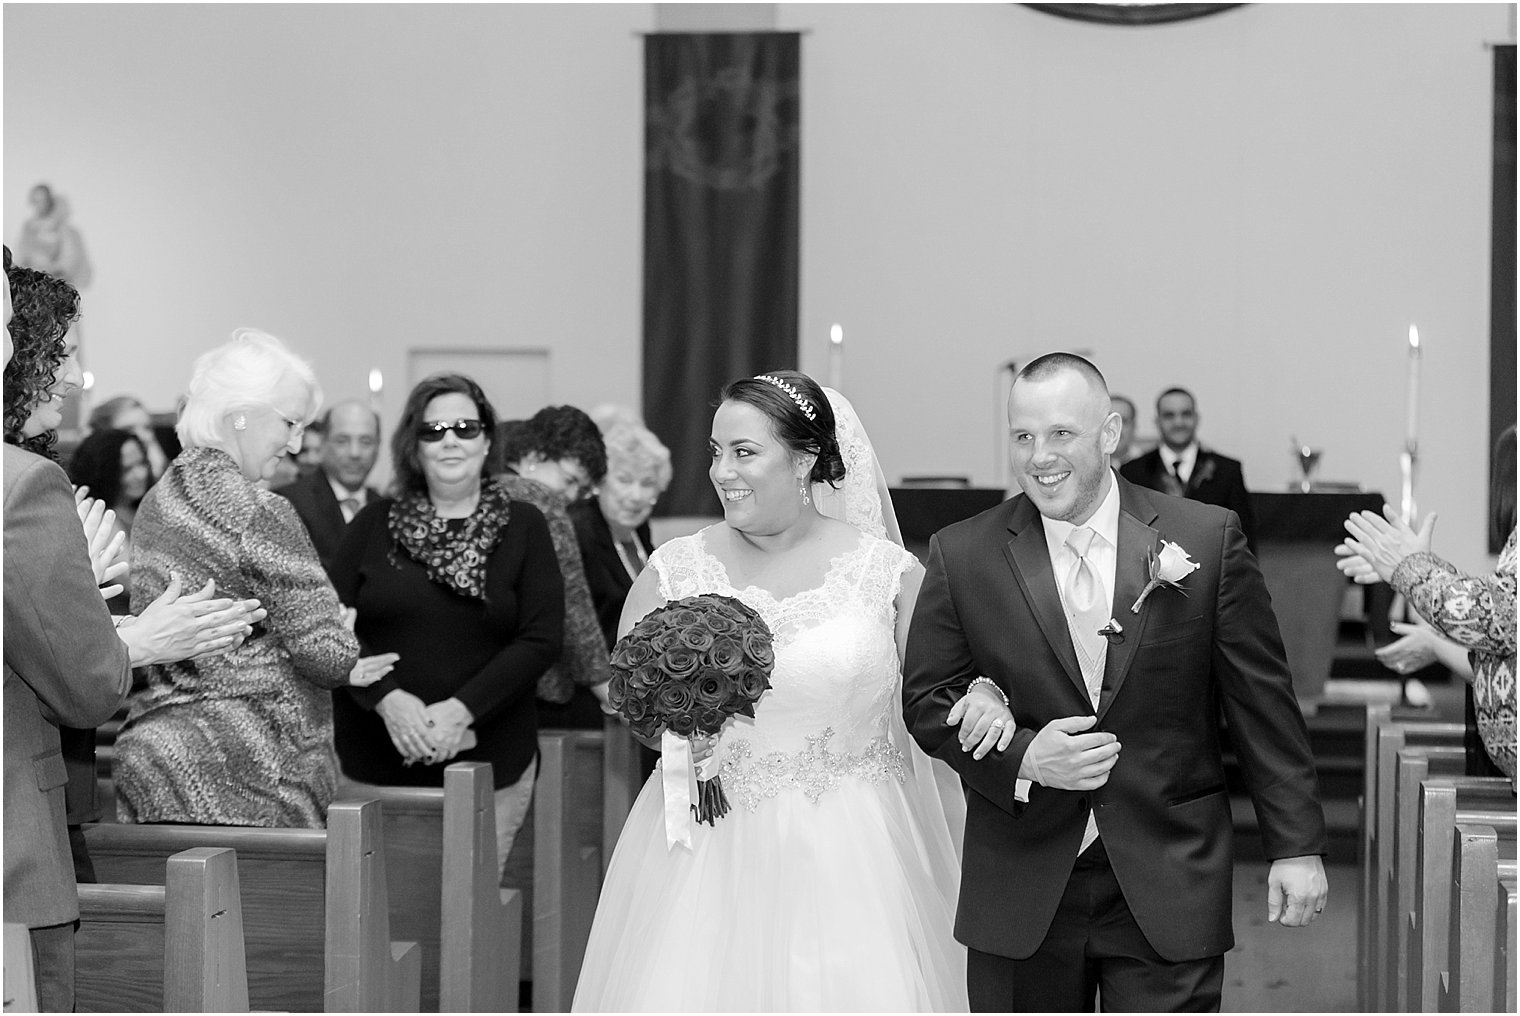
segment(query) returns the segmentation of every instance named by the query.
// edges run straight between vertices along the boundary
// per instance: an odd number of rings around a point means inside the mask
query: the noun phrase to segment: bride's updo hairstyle
[[[819,385],[802,372],[778,369],[755,377],[736,380],[725,386],[720,393],[720,402],[733,401],[747,404],[757,409],[769,418],[778,437],[795,453],[816,454],[816,459],[808,478],[808,482],[835,485],[845,476],[846,470],[835,431],[836,423],[832,407]]]

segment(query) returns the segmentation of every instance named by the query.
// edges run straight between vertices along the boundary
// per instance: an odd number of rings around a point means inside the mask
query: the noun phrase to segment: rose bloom
[[[683,681],[689,679],[699,668],[701,660],[698,654],[683,646],[679,646],[664,653],[662,658],[661,667],[665,674],[677,681]]]
[[[682,634],[682,640],[684,645],[693,650],[700,653],[704,652],[711,648],[714,642],[714,636],[703,628],[697,627],[685,630]]]
[[[630,689],[637,692],[645,691],[657,687],[661,680],[662,674],[657,665],[651,662],[638,667],[629,672],[627,679]]]
[[[710,735],[718,733],[727,718],[719,708],[704,708],[697,714],[697,724],[699,729]]]
[[[705,621],[707,629],[715,635],[726,634],[736,630],[738,626],[736,622],[721,610],[716,609],[709,613]]]
[[[774,663],[774,655],[769,634],[761,631],[746,631],[743,637],[743,649],[746,656],[754,665],[764,668],[769,667]]]
[[[630,721],[630,727],[634,732],[647,739],[655,739],[661,734],[662,724],[655,718],[646,717],[636,721]]]
[[[679,736],[688,737],[696,732],[696,721],[690,713],[684,712],[671,717],[668,725],[671,732]]]
[[[1163,540],[1158,562],[1158,577],[1167,582],[1175,582],[1188,575],[1201,566],[1191,561],[1187,552],[1177,544]]]
[[[621,713],[632,723],[646,718],[649,712],[644,698],[640,696],[628,696],[620,708]]]
[[[683,607],[670,612],[665,619],[667,627],[683,630],[698,626],[702,623],[702,617],[694,609]]]
[[[659,711],[668,716],[688,711],[695,705],[695,697],[690,687],[681,683],[668,682],[659,688],[655,695],[655,706]]]
[[[716,638],[712,647],[706,652],[706,658],[711,665],[729,674],[737,673],[743,663],[743,649],[739,642],[731,638]]]
[[[632,670],[648,662],[653,658],[654,652],[647,642],[643,640],[625,639],[620,641],[612,661],[614,666],[627,670]]]
[[[666,653],[683,645],[679,631],[672,629],[662,631],[651,640],[650,644],[653,650],[658,653]]]
[[[695,697],[698,704],[706,707],[717,708],[727,699],[729,683],[724,674],[711,668],[702,672],[695,686]]]
[[[770,687],[769,680],[763,672],[757,669],[749,669],[742,674],[739,681],[740,692],[751,702],[759,698],[762,693]]]

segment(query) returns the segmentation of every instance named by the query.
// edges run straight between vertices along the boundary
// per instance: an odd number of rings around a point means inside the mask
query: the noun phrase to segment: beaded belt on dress
[[[906,764],[902,753],[884,737],[873,739],[861,753],[837,754],[830,751],[827,744],[836,732],[827,726],[819,734],[806,738],[806,749],[792,753],[772,752],[755,760],[750,741],[741,739],[724,742],[725,754],[720,771],[725,792],[753,813],[763,798],[774,798],[785,789],[800,789],[815,805],[824,793],[834,788],[847,776],[878,784],[890,778],[901,784],[906,782]]]

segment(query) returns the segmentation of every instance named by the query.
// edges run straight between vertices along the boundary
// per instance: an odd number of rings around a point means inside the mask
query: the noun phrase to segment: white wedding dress
[[[960,864],[928,759],[912,745],[900,717],[900,669],[894,637],[894,598],[914,558],[895,543],[862,532],[858,546],[831,561],[823,586],[778,600],[760,588],[733,589],[722,564],[705,549],[705,531],[664,544],[650,559],[667,601],[708,591],[735,596],[758,611],[774,632],[776,656],[771,689],[759,700],[754,718],[736,717],[725,727],[714,756],[732,810],[713,826],[695,825],[691,846],[667,847],[660,771],[646,783],[629,816],[607,873],[574,1000],[575,1011],[966,1011],[965,950],[952,936]]]

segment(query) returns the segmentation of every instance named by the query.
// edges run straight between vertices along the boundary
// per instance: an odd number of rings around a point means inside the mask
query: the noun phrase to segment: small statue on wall
[[[47,183],[37,183],[28,196],[34,213],[23,225],[15,253],[16,260],[19,264],[62,278],[80,290],[89,285],[92,277],[92,268],[79,232],[70,222],[67,201],[60,195],[55,195]]]

